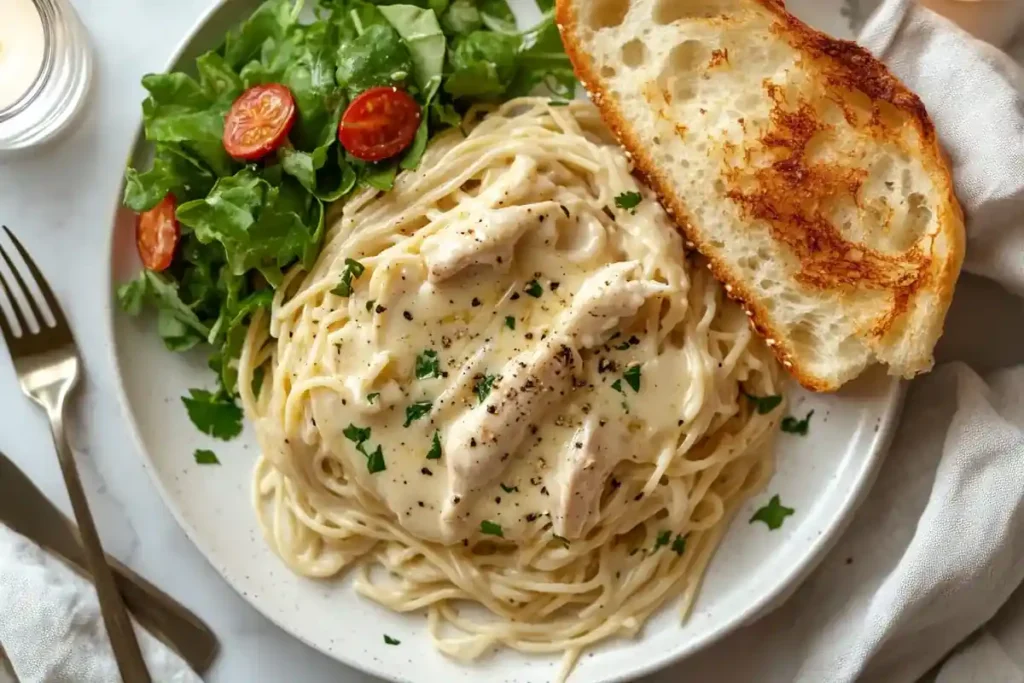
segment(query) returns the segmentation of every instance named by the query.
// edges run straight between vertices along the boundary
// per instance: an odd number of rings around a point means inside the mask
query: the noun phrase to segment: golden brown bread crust
[[[859,122],[879,138],[896,135],[887,123],[894,115],[914,126],[921,142],[920,158],[945,199],[937,202],[939,230],[949,242],[949,257],[936,258],[916,245],[900,254],[888,254],[850,244],[822,214],[821,199],[841,191],[856,198],[865,170],[806,161],[804,150],[814,134],[828,127],[805,102],[789,102],[775,86],[765,82],[766,93],[774,102],[770,128],[761,138],[762,151],[770,161],[751,172],[740,163],[725,172],[729,188],[725,194],[740,206],[746,216],[767,223],[774,238],[790,247],[802,265],[797,278],[805,287],[830,291],[869,288],[893,293],[889,312],[862,335],[880,338],[899,333],[899,322],[913,296],[924,288],[934,293],[942,308],[938,325],[945,316],[962,262],[964,246],[963,215],[954,193],[950,169],[937,141],[933,125],[921,100],[863,48],[849,41],[839,40],[812,29],[788,13],[781,0],[755,0],[776,16],[773,32],[809,59],[832,101],[841,108],[848,122],[854,124],[858,114],[846,104],[844,95],[856,90],[870,97],[871,120]],[[592,60],[577,40],[576,4],[571,0],[556,0],[556,21],[577,75],[618,140],[632,155],[636,172],[657,194],[686,236],[709,259],[709,267],[731,295],[743,305],[755,330],[766,339],[776,356],[803,386],[816,391],[832,391],[839,387],[801,369],[780,331],[773,330],[768,312],[737,275],[704,244],[670,178],[662,174],[619,110],[616,100],[604,88]],[[715,50],[708,69],[728,63],[728,52]],[[671,103],[671,93],[665,92],[659,96]],[[744,174],[755,182],[739,183]],[[742,152],[749,162],[750,149]],[[656,104],[647,92],[648,103]]]

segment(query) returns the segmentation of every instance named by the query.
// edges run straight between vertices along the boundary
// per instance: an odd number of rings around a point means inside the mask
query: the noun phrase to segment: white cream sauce
[[[634,271],[629,265],[607,268],[657,250],[659,257],[683,264],[682,244],[672,229],[636,241],[623,233],[613,235],[593,217],[575,215],[568,206],[542,204],[527,231],[497,226],[510,242],[497,245],[480,240],[480,258],[471,257],[465,237],[476,235],[468,224],[459,236],[449,235],[451,250],[436,242],[442,231],[414,257],[383,261],[398,271],[383,279],[370,268],[357,280],[350,308],[356,315],[331,337],[348,394],[322,388],[312,391],[312,418],[328,449],[344,456],[347,470],[388,505],[406,529],[423,538],[451,543],[479,534],[483,521],[499,526],[505,538],[518,538],[537,517],[550,514],[556,529],[578,536],[584,530],[586,513],[597,506],[601,492],[579,491],[580,504],[571,504],[569,485],[604,488],[613,466],[624,459],[654,463],[662,449],[674,447],[687,412],[688,359],[685,345],[661,344],[648,336],[645,321],[662,306],[662,296],[684,296],[679,284],[644,279],[641,268],[625,279],[632,288],[624,299],[614,301],[580,291],[590,277],[589,289],[620,286],[603,275],[614,270]],[[497,448],[498,462],[470,453],[449,451],[466,438],[466,425],[490,407],[498,391],[521,390],[524,377],[508,370],[543,353],[544,345],[567,346],[574,360],[568,380],[537,371],[536,397],[517,406],[516,435]],[[366,458],[343,433],[350,425],[371,430],[363,452],[382,450],[387,469],[371,475]],[[466,490],[454,490],[451,469],[461,455],[461,466],[482,466],[490,470]],[[584,251],[598,256],[580,261],[574,246],[597,239],[604,241],[604,249]],[[434,352],[439,376],[417,377],[417,356],[429,366]],[[431,402],[431,411],[409,422],[406,411],[416,402]],[[488,439],[503,438],[485,428],[469,448],[485,452]],[[435,433],[443,446],[441,459],[428,459]],[[462,267],[434,268],[446,253]],[[387,287],[366,287],[366,283],[387,280]],[[602,305],[586,307],[588,296]]]

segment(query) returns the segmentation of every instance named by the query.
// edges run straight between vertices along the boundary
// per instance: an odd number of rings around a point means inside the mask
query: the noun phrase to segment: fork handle
[[[144,660],[129,616],[111,570],[107,563],[100,539],[80,479],[77,467],[66,437],[64,426],[64,401],[62,396],[46,407],[62,473],[82,542],[87,567],[93,579],[102,616],[123,683],[151,683],[151,678]]]

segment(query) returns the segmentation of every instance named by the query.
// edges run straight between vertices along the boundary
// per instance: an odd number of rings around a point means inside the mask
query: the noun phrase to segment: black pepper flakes
[[[411,321],[413,320],[413,316],[411,312],[407,310],[403,312],[403,316],[407,321]]]
[[[374,309],[377,314],[383,314],[387,309],[387,308],[379,304]]]
[[[433,475],[432,471],[428,468],[427,467],[423,467],[422,469],[421,467],[421,473],[427,476],[433,476]]]
[[[474,297],[471,301],[471,306],[474,307],[479,307],[481,304],[480,298]]]

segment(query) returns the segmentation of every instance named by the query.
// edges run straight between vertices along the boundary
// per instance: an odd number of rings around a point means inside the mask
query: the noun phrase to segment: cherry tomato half
[[[240,161],[253,161],[261,158],[281,145],[293,126],[296,116],[295,101],[289,89],[284,85],[274,83],[254,86],[242,93],[232,105],[225,119],[223,138],[223,146],[230,156]]]
[[[368,89],[354,99],[343,114],[339,127],[338,138],[343,147],[355,157],[365,161],[380,161],[394,156],[406,149],[413,141],[421,121],[421,110],[419,105],[406,91],[394,87],[382,86]]]
[[[149,270],[158,272],[167,269],[172,263],[180,234],[179,225],[175,215],[176,203],[174,196],[168,193],[162,201],[151,209],[138,215],[136,226],[136,242],[138,251],[143,264]]]

